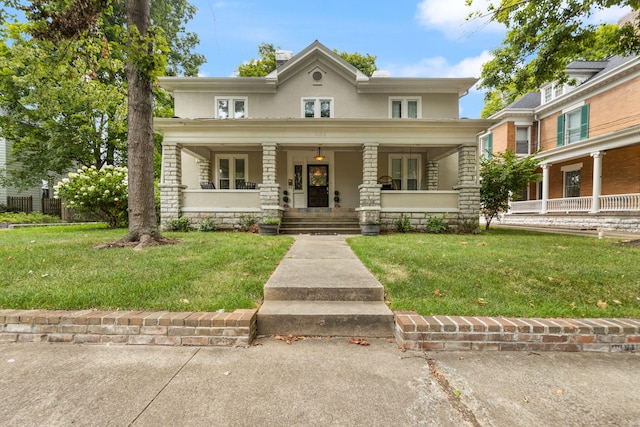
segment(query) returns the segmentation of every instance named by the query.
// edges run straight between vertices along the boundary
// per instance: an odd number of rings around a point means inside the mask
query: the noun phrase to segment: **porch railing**
[[[260,211],[260,190],[195,190],[182,190],[182,211],[200,211],[204,212],[211,211]]]
[[[557,199],[551,199],[547,201],[547,212],[590,212],[592,205],[592,197],[576,197]]]
[[[621,194],[617,195],[609,195],[600,197],[601,211],[629,211],[640,210],[640,194]]]
[[[605,195],[600,197],[600,212],[614,211],[618,212],[635,211],[640,211],[640,194],[617,194],[615,195]],[[592,196],[581,197],[554,199],[547,200],[547,212],[592,212]],[[538,213],[542,211],[542,200],[531,200],[529,201],[517,201],[511,203],[510,213]]]

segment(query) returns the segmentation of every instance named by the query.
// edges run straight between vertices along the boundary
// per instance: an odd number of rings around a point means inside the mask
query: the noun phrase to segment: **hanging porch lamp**
[[[318,149],[317,153],[314,157],[315,160],[318,161],[323,161],[325,158],[321,151],[321,147],[318,147]]]

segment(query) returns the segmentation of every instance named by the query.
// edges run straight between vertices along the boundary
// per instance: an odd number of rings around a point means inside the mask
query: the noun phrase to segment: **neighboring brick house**
[[[493,122],[486,120],[459,119],[459,100],[476,82],[476,78],[393,78],[382,75],[367,76],[317,41],[295,55],[280,50],[277,55],[282,61],[276,70],[265,77],[190,78],[166,77],[160,79],[160,86],[172,94],[175,101],[175,117],[155,119],[155,130],[164,135],[161,186],[161,223],[186,215],[194,225],[208,218],[227,228],[237,227],[243,216],[282,216],[294,210],[298,212],[332,211],[337,208],[333,195],[339,194],[339,211],[352,211],[362,223],[379,221],[383,227],[390,227],[401,214],[407,215],[418,228],[424,225],[425,214],[445,215],[451,223],[476,221],[479,205],[476,135]]]
[[[527,94],[488,118],[498,121],[479,136],[480,153],[497,153],[509,149],[520,155],[534,154],[541,163],[542,181],[524,190],[521,201],[514,201],[503,222],[513,224],[548,225],[595,229],[640,232],[640,57],[613,57],[606,61],[576,61],[568,65],[569,84],[548,83],[538,92]]]

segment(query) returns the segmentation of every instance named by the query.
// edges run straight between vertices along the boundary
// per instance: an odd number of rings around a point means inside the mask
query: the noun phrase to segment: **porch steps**
[[[264,302],[258,313],[258,331],[259,335],[330,336],[371,337],[389,337],[393,335],[394,325],[394,315],[384,302],[384,288],[357,258],[347,245],[343,238],[332,236],[303,236],[296,237],[296,241],[266,284],[264,290]]]
[[[285,212],[281,222],[280,231],[283,234],[360,234],[360,230],[357,212],[347,211],[324,211],[309,209],[311,210],[295,211],[296,212],[289,211]]]

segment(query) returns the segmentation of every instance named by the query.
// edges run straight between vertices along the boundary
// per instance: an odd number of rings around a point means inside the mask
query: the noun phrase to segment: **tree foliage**
[[[506,212],[509,207],[509,200],[518,200],[520,191],[531,182],[539,181],[540,175],[535,172],[539,165],[539,161],[534,159],[533,155],[522,158],[517,157],[512,151],[508,150],[502,153],[495,154],[490,158],[483,158],[480,163],[480,185],[481,210],[486,222],[486,229],[488,229],[492,220],[501,212]]]
[[[500,93],[499,97],[506,101],[504,105],[496,104],[482,115],[487,116],[491,114],[493,108],[503,107],[521,95],[537,89],[546,82],[566,80],[565,69],[572,60],[602,60],[614,55],[626,55],[640,53],[640,22],[637,16],[620,26],[611,24],[590,23],[589,19],[598,11],[616,6],[629,6],[636,11],[640,8],[640,0],[549,0],[544,2],[529,0],[500,0],[489,5],[487,15],[489,20],[498,22],[506,26],[507,33],[500,47],[492,51],[493,59],[484,64],[481,76],[481,86]],[[488,100],[495,101],[494,94]]]
[[[258,48],[259,59],[253,58],[247,63],[240,65],[237,70],[240,77],[259,77],[267,75],[276,69],[275,51],[281,47],[276,47],[272,44],[263,42]],[[378,69],[375,63],[376,57],[369,54],[362,55],[356,52],[352,53],[342,52],[333,51],[368,76],[370,76]]]
[[[1,31],[0,51],[0,107],[4,113],[0,118],[0,127],[5,138],[13,142],[12,154],[16,162],[9,175],[4,177],[5,183],[24,188],[54,177],[81,166],[101,168],[105,164],[125,164],[127,159],[127,80],[125,66],[128,55],[153,78],[161,74],[197,75],[198,68],[204,61],[203,56],[192,52],[198,41],[197,35],[185,32],[184,24],[192,17],[195,9],[187,0],[152,0],[150,12],[156,25],[147,36],[155,47],[150,51],[129,49],[131,38],[127,32],[125,2],[108,2],[96,0],[52,1],[40,0],[21,5],[18,1],[8,5],[24,9],[28,21],[7,23]],[[172,116],[172,100],[160,90],[155,91],[156,116]],[[0,9],[4,21],[10,18],[10,9]],[[161,155],[156,151],[156,164]]]

